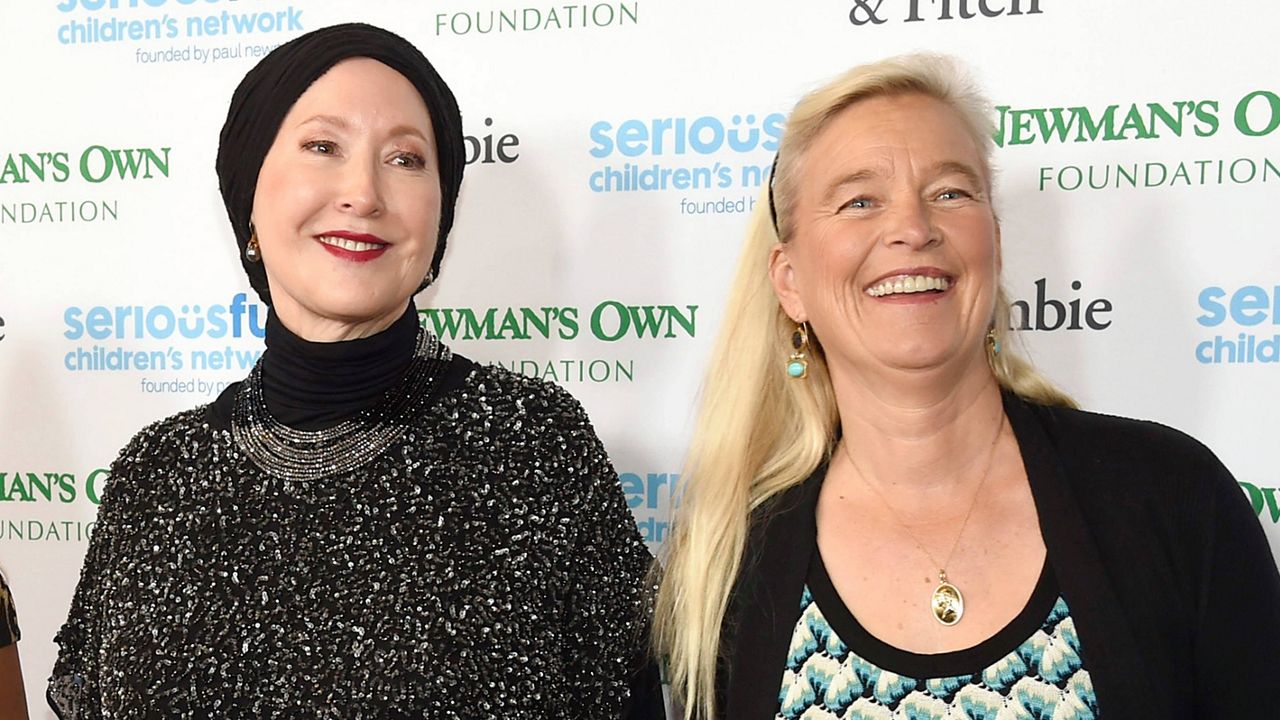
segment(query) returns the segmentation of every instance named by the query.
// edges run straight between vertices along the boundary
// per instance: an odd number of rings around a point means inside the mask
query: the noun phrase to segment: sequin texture
[[[203,407],[179,414],[140,431],[115,462],[68,620],[56,639],[61,649],[50,683],[49,700],[62,718],[231,717],[617,718],[627,697],[628,672],[642,644],[649,558],[605,453],[578,402],[558,387],[492,367],[476,367],[462,384],[431,403],[404,436],[364,468],[319,481],[287,480],[265,474],[235,447],[230,431],[211,426]]]

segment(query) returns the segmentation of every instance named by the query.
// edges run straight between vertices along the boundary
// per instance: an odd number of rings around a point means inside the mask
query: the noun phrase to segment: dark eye
[[[337,148],[336,144],[330,141],[322,140],[315,140],[303,143],[303,148],[324,155],[331,155],[336,154]]]
[[[422,156],[411,152],[403,152],[396,155],[392,161],[394,165],[409,169],[420,169],[425,167],[425,161]]]

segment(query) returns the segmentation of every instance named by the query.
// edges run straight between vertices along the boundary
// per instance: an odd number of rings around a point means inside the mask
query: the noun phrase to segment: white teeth
[[[320,242],[328,245],[342,248],[354,252],[361,252],[379,249],[384,245],[373,243],[369,243],[328,236],[322,236],[318,238]]]
[[[929,291],[933,290],[944,291],[950,286],[946,278],[917,275],[915,276],[901,276],[886,280],[865,290],[868,294],[874,297],[881,297],[894,294],[909,294]]]

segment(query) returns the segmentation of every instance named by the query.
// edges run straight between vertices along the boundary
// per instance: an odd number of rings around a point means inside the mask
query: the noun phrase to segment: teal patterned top
[[[881,642],[860,626],[840,600],[815,551],[793,635],[779,697],[778,720],[1096,720],[1099,710],[1066,600],[1059,593],[1048,563],[1025,609],[1009,625],[986,642],[967,650],[933,655],[910,654]]]

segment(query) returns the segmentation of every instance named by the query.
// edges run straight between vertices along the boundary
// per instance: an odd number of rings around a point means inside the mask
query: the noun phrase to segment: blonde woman
[[[1006,339],[1008,303],[1000,289],[1001,232],[993,207],[990,113],[979,92],[944,58],[910,55],[856,68],[801,100],[788,120],[771,187],[757,209],[737,272],[686,470],[687,484],[657,601],[656,645],[670,659],[673,688],[687,718],[1055,718],[1246,718],[1272,706],[1273,675],[1280,664],[1280,582],[1262,531],[1227,469],[1197,441],[1160,425],[1083,412],[1015,354]]]

